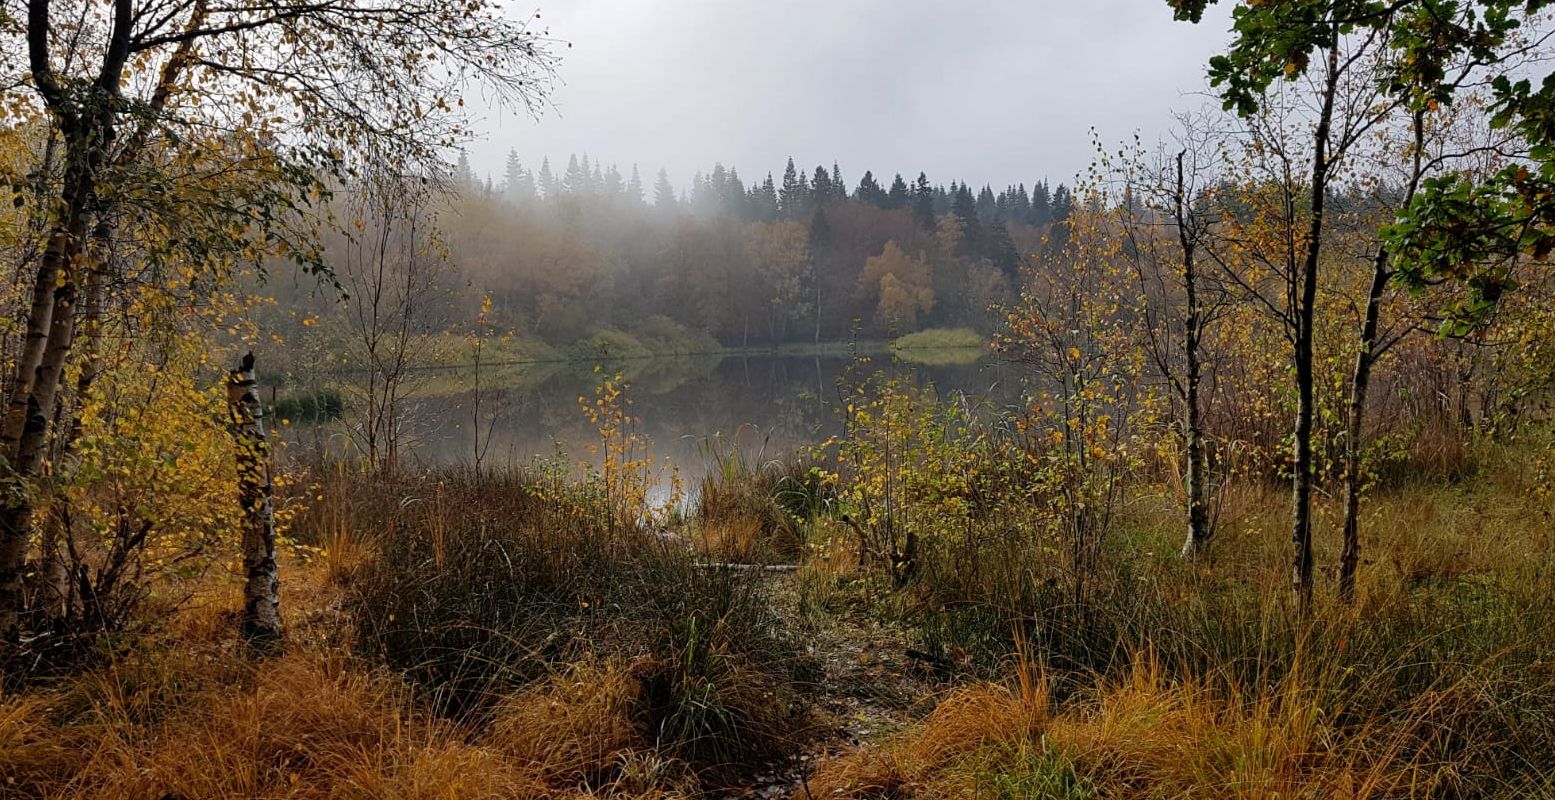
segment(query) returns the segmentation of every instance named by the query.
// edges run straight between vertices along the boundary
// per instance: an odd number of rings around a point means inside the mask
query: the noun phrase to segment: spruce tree
[[[997,201],[991,187],[985,184],[978,194],[976,200],[976,214],[979,221],[986,223],[993,221],[997,207]]]
[[[1053,222],[1057,223],[1066,221],[1072,212],[1073,201],[1071,191],[1061,183],[1053,193],[1051,218]]]
[[[678,204],[676,194],[669,180],[666,169],[662,168],[658,172],[654,189],[654,204],[656,208],[663,210],[674,209]]]
[[[560,188],[562,193],[575,196],[581,194],[586,187],[587,179],[579,160],[576,154],[571,154],[569,158],[568,164],[563,176]]]
[[[871,171],[866,170],[854,193],[854,197],[858,200],[875,206],[884,207],[887,199],[884,191],[875,180]]]
[[[894,209],[906,208],[912,201],[913,196],[901,174],[897,172],[886,196],[885,208]]]
[[[921,171],[915,183],[912,202],[914,219],[921,228],[932,230],[935,223],[935,205],[934,192],[929,183],[925,173]]]
[[[781,213],[786,217],[793,218],[798,217],[803,210],[804,202],[804,194],[801,182],[802,178],[797,171],[792,156],[787,162],[779,195]]]
[[[814,176],[811,182],[810,191],[813,204],[819,206],[829,202],[834,196],[831,174],[822,166],[818,165],[814,171]]]
[[[1052,222],[1051,196],[1046,180],[1035,183],[1031,198],[1031,211],[1027,221],[1034,226],[1044,226]]]
[[[529,172],[523,167],[515,151],[510,150],[507,160],[503,190],[505,196],[510,202],[519,203],[531,202],[535,196],[535,187],[533,179]]]
[[[548,157],[542,159],[542,164],[538,176],[538,187],[545,200],[554,201],[558,195],[559,188],[550,166]]]
[[[634,204],[641,205],[644,200],[644,187],[637,164],[633,163],[631,175],[626,186],[625,190],[627,198]]]

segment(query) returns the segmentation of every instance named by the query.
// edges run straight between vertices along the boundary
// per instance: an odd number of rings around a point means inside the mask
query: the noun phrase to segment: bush
[[[602,328],[589,336],[574,343],[568,349],[568,355],[571,360],[589,362],[625,360],[646,358],[654,354],[645,345],[634,336],[615,329]]]
[[[340,390],[329,387],[321,387],[290,392],[277,398],[271,413],[276,418],[299,422],[317,422],[338,420],[342,418],[344,404]]]
[[[822,484],[819,472],[798,459],[778,460],[752,459],[739,452],[733,444],[714,439],[705,448],[712,467],[699,484],[693,515],[701,533],[699,544],[714,557],[724,561],[759,563],[774,561],[795,562],[804,555],[808,524],[830,501],[830,490]]]
[[[796,687],[813,669],[799,653],[752,577],[697,566],[690,554],[604,512],[604,503],[586,486],[570,486],[554,473],[448,471],[412,483],[380,488],[378,508],[394,508],[377,557],[356,570],[350,581],[348,606],[358,621],[358,651],[401,672],[440,713],[463,718],[487,716],[499,699],[552,674],[562,665],[596,658],[625,660],[641,685],[638,718],[652,740],[700,767],[718,767],[786,749],[805,720]]]
[[[979,348],[984,350],[988,345],[988,338],[969,328],[932,328],[902,336],[893,341],[893,349],[900,350],[959,349]]]

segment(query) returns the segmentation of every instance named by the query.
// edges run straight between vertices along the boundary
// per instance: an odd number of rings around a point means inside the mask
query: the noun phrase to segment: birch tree
[[[0,433],[6,487],[0,509],[0,640],[16,640],[25,562],[31,545],[53,414],[76,335],[77,309],[85,276],[92,269],[94,230],[112,236],[121,209],[134,209],[159,242],[141,257],[212,266],[237,257],[257,262],[274,255],[314,267],[320,263],[297,213],[323,194],[325,177],[348,170],[364,152],[406,164],[429,164],[468,133],[458,96],[467,85],[483,84],[501,104],[524,105],[540,102],[553,62],[546,37],[490,0],[381,2],[377,0],[252,2],[245,0],[6,1],[0,43],[9,113],[40,116],[58,137],[58,167],[39,181],[45,243],[29,273],[24,343],[16,361]],[[252,177],[240,192],[204,190],[199,181],[213,170]]]

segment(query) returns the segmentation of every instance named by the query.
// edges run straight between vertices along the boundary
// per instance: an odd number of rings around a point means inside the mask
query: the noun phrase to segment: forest
[[[469,98],[542,120],[568,75],[569,47],[538,14],[490,1],[17,0],[3,9],[0,250],[9,268],[0,310],[0,798],[1041,798],[1555,798],[1555,81],[1550,0],[1138,0],[1168,36],[1224,19],[1227,32],[1160,136],[1092,131],[1089,166],[1072,178],[988,182],[795,164],[746,179],[717,159],[685,185],[581,154],[479,174],[468,153],[483,129]],[[799,389],[751,377],[795,358]],[[776,436],[778,413],[800,420],[801,442]],[[512,430],[550,446],[492,447]]]
[[[465,286],[427,309],[429,327],[444,328],[472,318],[470,298],[491,297],[490,325],[539,347],[564,348],[605,331],[649,340],[648,351],[693,347],[743,349],[892,338],[927,328],[966,328],[989,333],[999,324],[995,309],[1011,302],[1025,259],[1045,246],[1054,225],[1068,218],[1073,201],[1067,185],[1049,189],[1047,181],[975,190],[963,183],[932,184],[922,172],[910,184],[899,173],[885,186],[867,171],[850,190],[837,164],[805,173],[789,160],[779,183],[771,174],[747,189],[737,170],[717,165],[679,192],[661,168],[650,191],[635,166],[624,180],[620,171],[573,155],[555,172],[546,158],[532,174],[510,153],[501,184],[475,179],[466,159],[453,163],[448,179],[452,193],[426,198],[424,212],[438,216],[437,239],[449,249],[440,284]],[[271,291],[289,311],[305,309],[322,321],[336,301],[303,281]],[[275,319],[270,327],[296,334],[302,331]]]

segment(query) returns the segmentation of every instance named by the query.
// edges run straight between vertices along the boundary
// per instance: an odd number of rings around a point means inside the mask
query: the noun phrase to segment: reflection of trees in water
[[[765,457],[783,457],[841,430],[834,407],[839,396],[837,382],[850,364],[848,358],[802,356],[687,357],[646,360],[620,365],[629,383],[631,414],[641,420],[640,431],[650,439],[656,460],[671,459],[689,480],[698,479],[706,468],[705,442],[712,437],[731,439],[753,456],[761,448]],[[558,441],[572,460],[587,459],[596,434],[579,410],[578,397],[592,398],[600,377],[581,365],[534,375],[515,375],[509,386],[488,391],[483,403],[489,409],[495,400],[500,416],[492,432],[491,462],[527,460],[552,454]],[[468,462],[473,438],[469,420],[473,395],[466,390],[418,398],[417,441],[412,458],[417,464]],[[943,397],[960,390],[1000,405],[1017,395],[1009,369],[990,361],[967,365],[907,365],[878,360],[870,367],[910,373],[921,383],[932,383]]]

